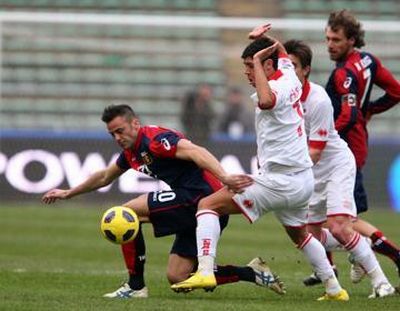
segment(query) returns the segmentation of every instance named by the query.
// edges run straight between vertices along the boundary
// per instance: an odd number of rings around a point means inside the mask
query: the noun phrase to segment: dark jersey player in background
[[[101,120],[106,123],[108,131],[123,150],[116,162],[92,175],[80,185],[69,190],[52,189],[42,197],[43,203],[52,204],[58,199],[68,199],[81,194],[92,191],[109,184],[125,172],[131,168],[163,181],[169,185],[172,190],[145,193],[123,205],[135,210],[141,221],[152,223],[155,236],[160,237],[175,234],[175,239],[170,253],[167,272],[167,278],[171,284],[184,280],[197,267],[196,220],[197,203],[200,199],[220,189],[224,184],[234,191],[239,191],[253,182],[248,175],[230,175],[225,172],[216,158],[205,149],[190,142],[181,133],[156,126],[142,126],[133,110],[128,105],[113,105],[105,108]],[[121,247],[129,274],[129,281],[114,292],[103,295],[110,298],[145,298],[149,295],[144,280],[145,244],[141,229],[135,240]],[[226,266],[217,266],[218,284],[235,282],[242,280],[269,287],[275,291],[283,291],[282,285],[277,277],[273,276],[268,267],[260,258],[255,258],[246,267]],[[228,219],[220,217],[222,227],[226,226]],[[271,277],[270,282],[265,282]]]
[[[366,126],[369,119],[375,114],[383,112],[396,105],[400,100],[400,84],[388,69],[384,67],[379,59],[370,53],[358,50],[365,45],[364,38],[364,32],[359,21],[347,10],[330,13],[325,33],[328,51],[331,59],[336,62],[336,67],[332,73],[327,84],[326,89],[332,101],[334,109],[335,126],[341,136],[348,144],[356,158],[357,170],[356,183],[354,192],[358,213],[364,212],[368,209],[366,193],[363,184],[362,169],[366,161],[368,150],[368,135]],[[392,259],[395,263],[400,274],[400,249],[386,238],[382,232],[367,222],[360,219],[354,225],[355,229],[372,240],[374,250]],[[374,101],[370,101],[371,91],[374,84],[384,90],[385,94]]]

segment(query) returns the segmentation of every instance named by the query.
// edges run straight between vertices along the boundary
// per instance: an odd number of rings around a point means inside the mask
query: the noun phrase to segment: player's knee
[[[207,197],[205,197],[200,200],[198,204],[198,210],[207,209],[211,209],[217,212],[219,212],[216,210],[217,206]]]
[[[329,229],[331,233],[338,241],[342,243],[346,243],[351,236],[352,234],[352,229],[351,224],[345,221],[344,222],[338,221],[334,221],[330,223]]]
[[[207,205],[206,203],[206,199],[204,198],[200,200],[198,204],[198,210],[205,209]]]

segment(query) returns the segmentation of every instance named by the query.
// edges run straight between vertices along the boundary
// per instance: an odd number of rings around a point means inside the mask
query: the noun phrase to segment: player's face
[[[123,116],[118,116],[107,124],[107,128],[109,132],[113,137],[122,149],[126,149],[133,148],[137,138],[138,133],[140,126],[139,120],[135,118],[130,121]]]
[[[353,50],[355,41],[354,38],[347,38],[344,32],[344,28],[340,28],[336,31],[334,31],[328,26],[325,31],[326,37],[326,42],[330,59],[334,61],[340,61],[344,60],[349,53]]]
[[[254,65],[252,57],[248,57],[243,60],[244,68],[244,73],[246,76],[249,82],[249,84],[255,87],[254,67]]]
[[[294,65],[296,74],[302,84],[304,84],[304,83],[309,72],[309,66],[308,66],[305,68],[303,68],[299,58],[296,56],[292,54],[290,54],[288,55],[293,64]]]
[[[250,85],[251,85],[256,88],[255,78],[254,65],[253,59],[252,57],[248,57],[243,60],[244,68],[244,73],[246,76],[248,80]],[[269,77],[274,71],[271,58],[264,61],[263,65],[264,71],[267,77]]]

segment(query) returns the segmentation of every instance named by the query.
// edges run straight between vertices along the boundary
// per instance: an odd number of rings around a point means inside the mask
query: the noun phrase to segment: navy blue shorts
[[[359,214],[367,211],[368,209],[368,205],[367,196],[363,183],[363,175],[361,171],[362,170],[357,170],[356,174],[356,178],[354,192],[354,196],[357,210],[357,214]]]
[[[176,237],[172,247],[171,252],[185,257],[197,257],[196,228],[197,224],[196,215],[198,202],[202,198],[206,196],[203,191],[181,188],[173,190],[154,192],[148,193],[148,203],[150,214],[150,220],[152,224],[155,237],[160,237],[175,234]],[[221,230],[227,226],[229,215],[220,217]]]

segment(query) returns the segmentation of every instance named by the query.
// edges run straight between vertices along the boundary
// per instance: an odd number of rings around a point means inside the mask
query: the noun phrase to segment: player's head
[[[302,41],[298,40],[290,40],[283,44],[295,68],[296,73],[299,79],[303,84],[308,77],[311,71],[312,55],[312,51],[310,47]]]
[[[245,68],[245,73],[250,83],[254,88],[255,86],[254,65],[253,60],[253,56],[258,52],[273,45],[275,43],[272,39],[265,37],[253,41],[244,49],[242,53],[242,57]],[[276,50],[272,55],[263,61],[264,71],[267,77],[274,73],[277,69],[278,59],[278,53]]]
[[[106,123],[108,131],[117,142],[121,148],[126,149],[132,148],[135,144],[140,127],[140,123],[137,116],[130,106],[126,105],[110,105],[105,108],[102,115],[102,121]]]
[[[355,48],[362,48],[365,44],[364,37],[365,33],[360,22],[348,10],[334,11],[330,14],[325,31],[328,50],[331,59],[335,61],[343,61],[349,53]]]

